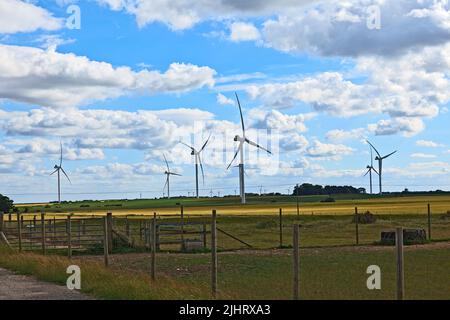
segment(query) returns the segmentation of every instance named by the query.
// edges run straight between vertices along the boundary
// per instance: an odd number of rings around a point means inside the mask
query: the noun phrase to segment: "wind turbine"
[[[204,172],[200,154],[205,148],[209,141],[211,136],[211,133],[208,138],[201,148],[201,149],[198,150],[191,146],[181,141],[179,142],[191,149],[191,155],[195,156],[195,163],[196,183],[196,197],[199,198],[198,174],[198,168],[200,164],[201,171],[202,173],[203,183],[204,185]]]
[[[374,145],[367,140],[366,140],[368,144],[372,147],[377,154],[376,158],[374,159],[378,161],[378,167],[379,185],[379,190],[380,196],[382,193],[382,168],[383,160],[389,157],[397,152],[398,151],[395,151],[387,155],[383,156],[381,156],[377,149],[373,146]]]
[[[174,173],[170,171],[169,165],[166,158],[164,154],[163,155],[167,168],[167,169],[168,170],[163,173],[166,175],[166,182],[163,189],[165,189],[167,185],[167,199],[170,199],[170,176],[172,175],[177,176],[181,176],[180,174]]]
[[[237,150],[232,160],[226,169],[228,170],[240,152],[239,175],[240,191],[241,203],[244,204],[246,203],[245,193],[244,168],[244,144],[247,143],[258,148],[263,150],[270,154],[273,154],[269,150],[264,148],[258,144],[249,140],[250,139],[246,138],[244,121],[241,107],[238,95],[235,92],[236,99],[239,107],[242,129],[242,137],[238,135],[235,136],[234,141],[239,141],[239,145]]]
[[[62,172],[66,177],[71,184],[71,180],[70,179],[64,170],[62,166],[63,157],[62,154],[62,142],[60,142],[60,158],[59,165],[55,165],[54,168],[55,169],[50,175],[57,173],[58,189],[58,203],[61,203],[61,188],[60,173]]]
[[[373,167],[373,156],[372,147],[370,148],[371,160],[371,164],[366,167],[368,170],[365,174],[364,176],[368,176],[366,175],[369,174],[370,182],[370,194],[373,194],[372,177],[372,171],[373,171],[377,174],[378,174],[377,170]]]

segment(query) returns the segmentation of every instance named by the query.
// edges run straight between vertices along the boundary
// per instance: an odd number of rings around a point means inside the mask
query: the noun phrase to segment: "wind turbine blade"
[[[58,169],[54,170],[56,171],[54,171],[49,175],[52,175],[58,171]]]
[[[373,167],[371,167],[371,171],[372,170],[378,175],[379,175],[378,171]]]
[[[250,141],[249,139],[245,139],[245,141],[249,144],[265,151],[269,153],[270,154],[272,154],[271,151],[270,151],[267,149],[254,142]]]
[[[163,152],[163,156],[167,167],[167,171],[170,172],[169,164],[168,163],[164,153]]]
[[[371,162],[371,166],[373,169],[373,151],[371,147],[370,148]]]
[[[366,175],[369,174],[369,173],[371,169],[370,169],[364,174],[364,176],[368,176]]]
[[[242,142],[240,142],[239,146],[232,160],[228,166],[227,169],[228,170],[234,161],[241,150],[241,148]]]
[[[60,165],[59,165],[61,168],[62,164],[62,143],[60,140]]]
[[[169,176],[167,173],[166,181],[163,188],[163,192],[165,190],[167,185],[168,185],[169,177]]]
[[[198,158],[201,170],[203,182],[203,186],[205,181],[204,171],[201,159],[200,154],[198,154]]]
[[[178,143],[180,143],[186,146],[192,150],[194,151],[195,149],[191,146],[181,141]]]
[[[366,141],[375,151],[380,158],[381,158],[381,156],[377,149],[376,149],[370,141],[366,140]]]
[[[183,176],[180,174],[169,172],[170,175],[179,176]]]
[[[243,117],[242,110],[241,106],[240,101],[236,92],[235,91],[235,95],[238,103],[240,114],[241,119],[241,123],[243,131],[243,135],[245,136],[245,128],[244,121]]]
[[[63,173],[66,177],[70,183],[71,184],[72,184],[70,179],[62,167],[60,168]]]
[[[211,137],[211,132],[208,138],[202,147],[199,151],[199,153],[202,152],[208,143]]]
[[[395,151],[391,153],[381,158],[384,159],[385,159],[396,153],[398,151]]]

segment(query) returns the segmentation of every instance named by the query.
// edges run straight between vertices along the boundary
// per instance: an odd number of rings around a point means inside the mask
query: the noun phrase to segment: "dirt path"
[[[69,290],[64,286],[39,281],[34,278],[29,276],[17,275],[10,271],[0,268],[0,300],[90,300],[91,298],[78,292]]]

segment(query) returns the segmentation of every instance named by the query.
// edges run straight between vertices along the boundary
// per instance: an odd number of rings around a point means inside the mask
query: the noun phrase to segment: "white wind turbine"
[[[177,176],[181,176],[180,174],[174,173],[170,171],[169,165],[165,156],[165,154],[163,154],[164,159],[166,164],[167,169],[168,170],[163,173],[166,175],[166,181],[163,190],[167,187],[167,199],[170,199],[170,176],[172,175]]]
[[[379,190],[380,196],[382,193],[382,168],[383,160],[389,157],[397,152],[398,151],[395,151],[387,155],[383,156],[381,156],[377,149],[367,140],[366,140],[368,144],[372,147],[377,154],[378,155],[374,159],[378,161],[378,167],[379,185]]]
[[[58,193],[58,203],[61,203],[61,182],[60,180],[61,172],[65,175],[69,182],[70,183],[72,182],[64,170],[62,166],[63,157],[62,152],[62,142],[60,142],[60,158],[59,165],[55,165],[54,168],[55,169],[50,175],[57,173],[57,177]]]
[[[207,145],[210,139],[211,135],[210,133],[210,135],[206,141],[200,149],[198,150],[191,146],[181,141],[179,142],[191,149],[191,153],[195,158],[195,165],[196,185],[196,197],[199,198],[199,189],[198,176],[199,170],[198,171],[199,165],[202,173],[203,183],[204,185],[204,172],[202,163],[200,155]]]
[[[378,174],[377,170],[373,167],[373,156],[372,147],[370,148],[371,164],[366,167],[368,170],[365,174],[364,176],[368,176],[366,175],[369,174],[370,184],[370,194],[373,194],[372,176],[372,171],[373,171],[377,174]]]
[[[242,137],[238,135],[235,136],[234,141],[239,141],[239,145],[237,150],[232,160],[226,169],[228,170],[236,158],[238,154],[240,154],[239,173],[240,195],[242,205],[246,203],[245,193],[244,168],[244,144],[247,143],[258,148],[263,150],[270,154],[272,153],[267,149],[254,142],[251,141],[246,137],[244,121],[243,117],[242,110],[239,99],[237,93],[235,93],[236,98],[238,105],[240,113],[241,122],[242,128]]]

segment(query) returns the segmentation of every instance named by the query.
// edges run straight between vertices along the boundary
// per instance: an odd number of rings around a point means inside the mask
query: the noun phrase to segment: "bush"
[[[7,197],[0,194],[0,212],[8,213],[9,211],[13,209],[13,201],[11,200]]]
[[[327,198],[322,200],[319,202],[326,203],[335,202],[336,200],[334,198],[330,197]]]

